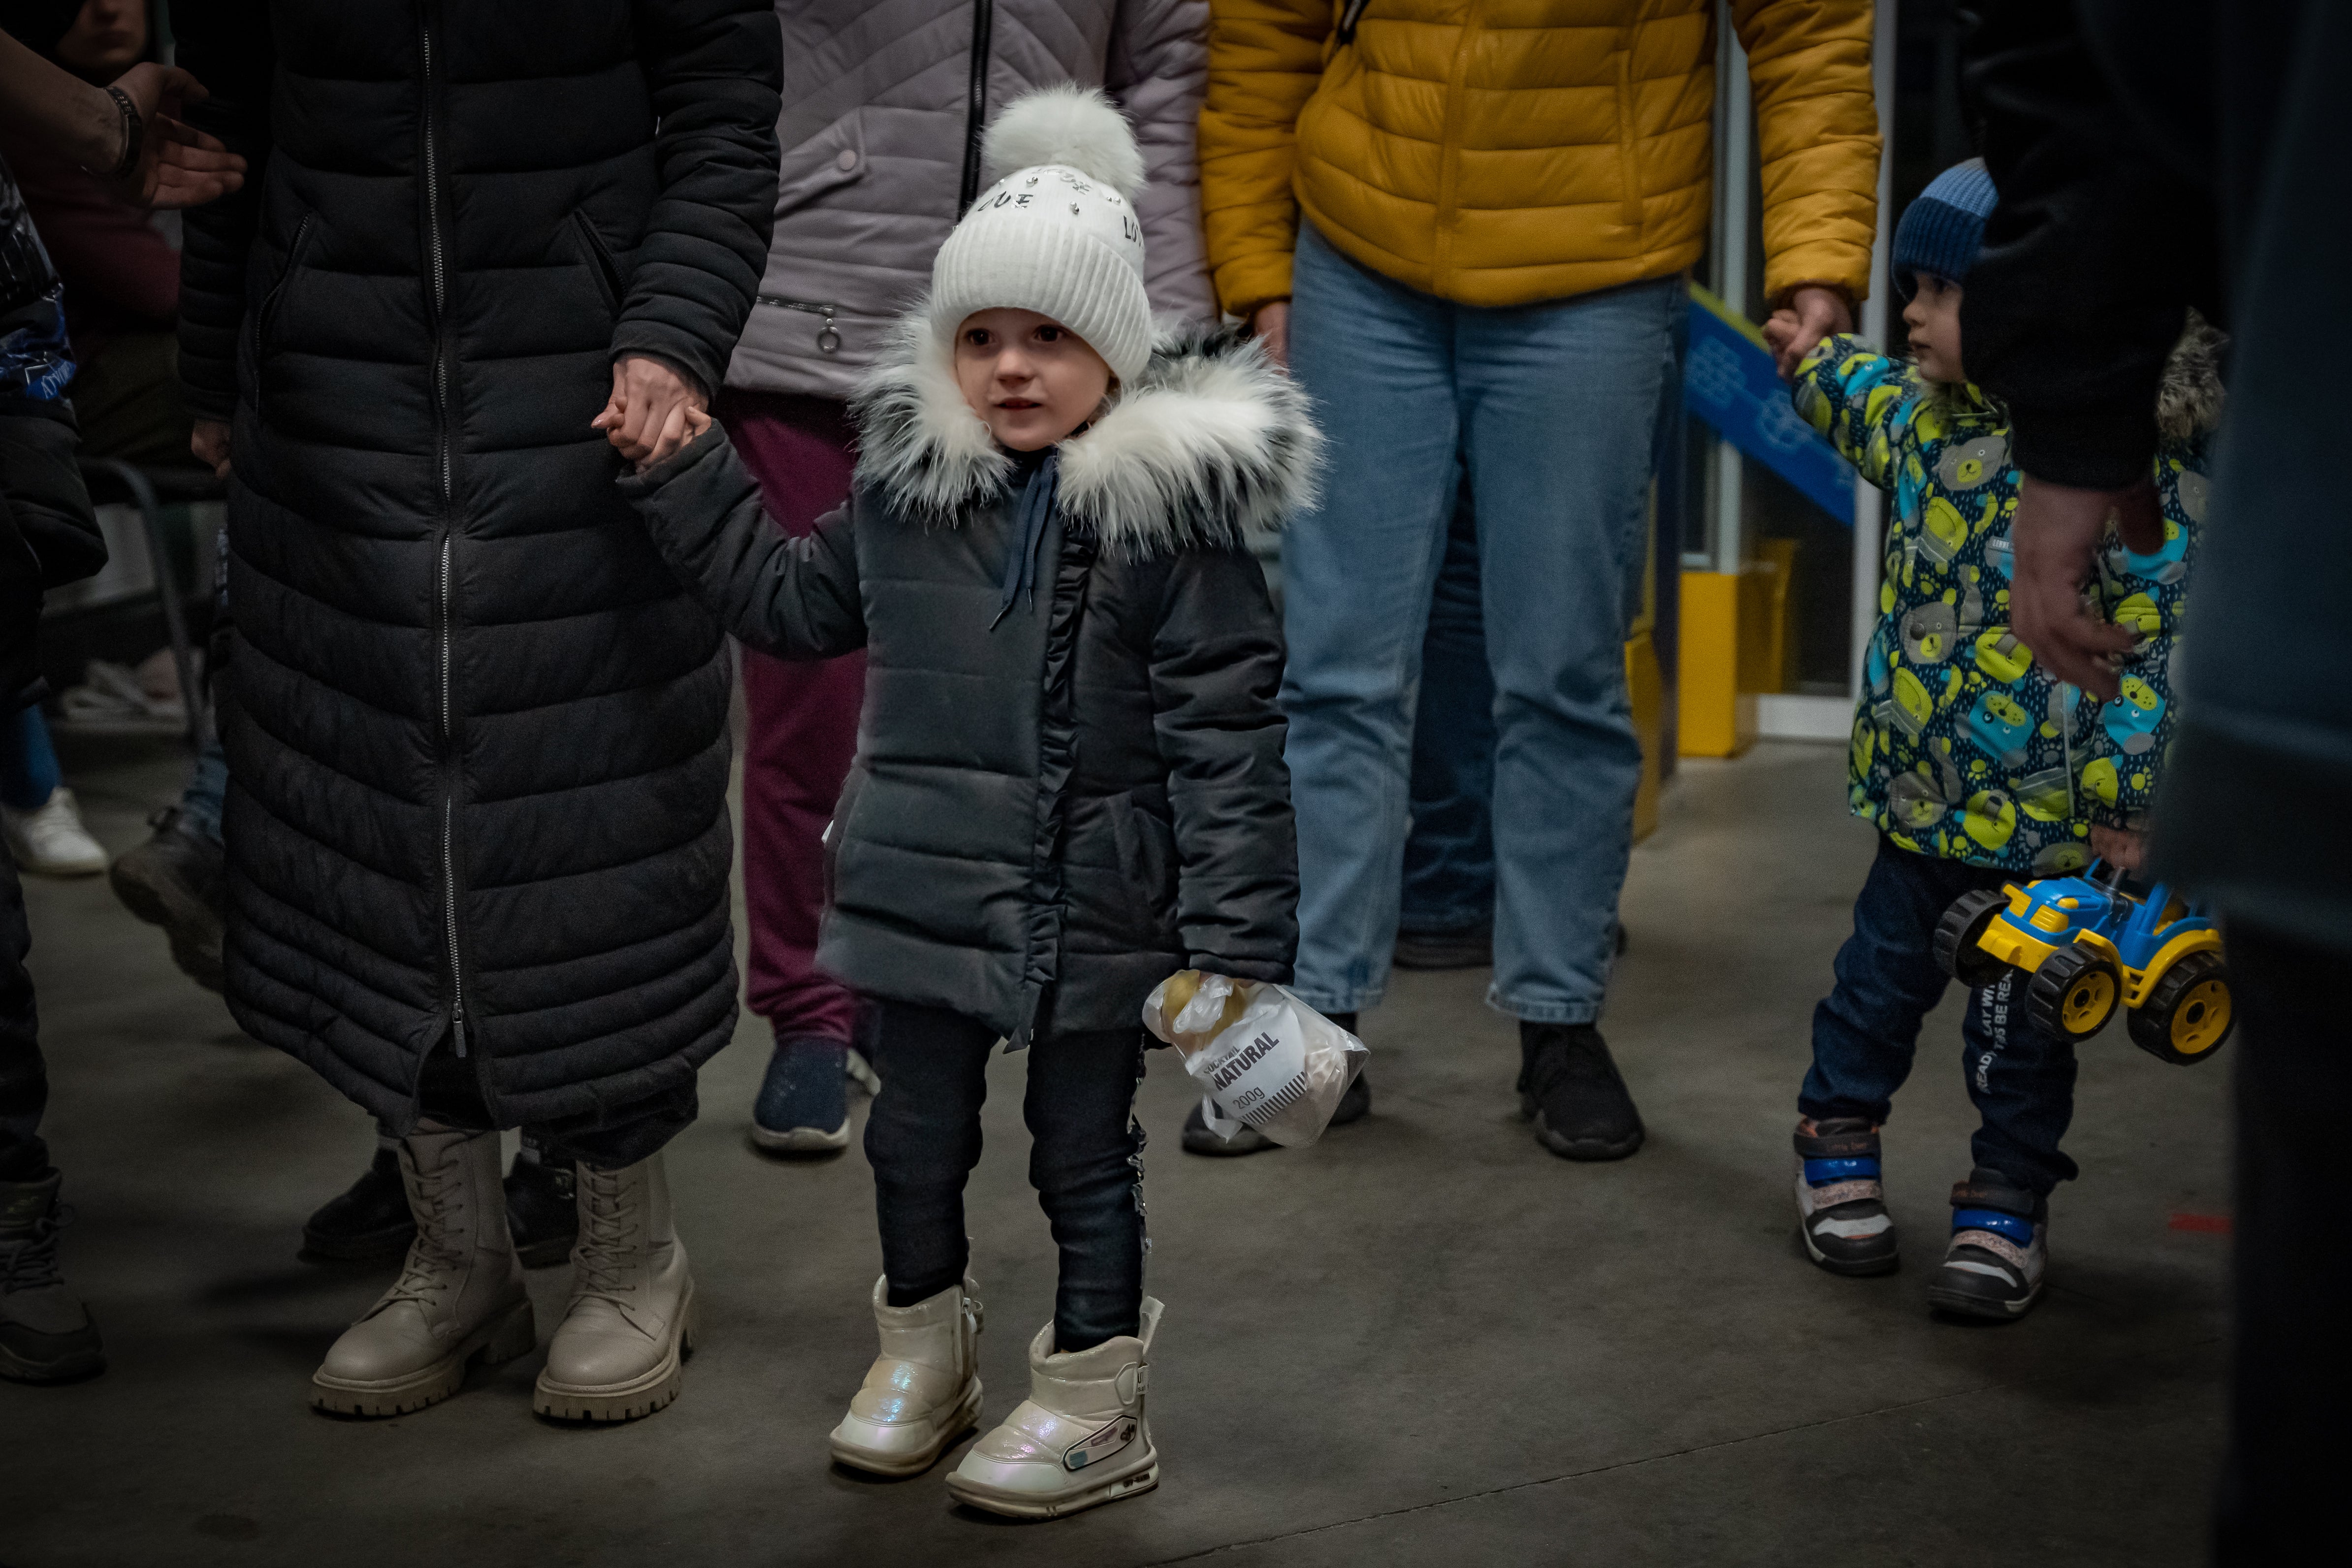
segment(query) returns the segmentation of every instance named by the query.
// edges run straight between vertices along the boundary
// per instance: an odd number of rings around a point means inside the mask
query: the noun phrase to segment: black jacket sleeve
[[[662,184],[647,220],[612,345],[614,359],[635,352],[662,359],[717,392],[764,273],[772,227],[779,164],[776,123],[780,109],[781,48],[779,26],[771,0],[640,0],[636,9],[639,51],[658,120],[656,150]]]
[[[1987,0],[1968,42],[1963,85],[1983,129],[1985,160],[2000,197],[1962,296],[1962,338],[1969,378],[2007,402],[2015,428],[2015,457],[2025,473],[2056,483],[2104,490],[2146,476],[2157,444],[2155,409],[2162,368],[2192,302],[2220,321],[2217,230],[2210,192],[2165,157],[2114,91],[2105,64],[2082,33],[2077,6],[2042,0]]]
[[[1297,947],[1297,841],[1284,749],[1286,725],[1276,701],[1286,653],[1259,564],[1245,550],[1191,549],[1172,558],[1150,655],[1154,723],[1167,779],[1179,854],[1178,925],[1190,966],[1240,978],[1288,982]]]
[[[236,353],[246,307],[246,271],[257,228],[272,139],[269,106],[277,57],[265,0],[175,0],[171,14],[179,65],[192,72],[211,95],[187,107],[186,119],[247,159],[245,183],[237,193],[184,213],[179,339],[180,373],[190,412],[198,419],[227,421],[233,414],[236,394]]]
[[[44,591],[87,577],[103,567],[108,556],[77,461],[78,432],[69,407],[55,400],[0,399],[0,717],[9,716],[41,695],[35,649]]]
[[[787,659],[825,659],[865,647],[866,639],[854,538],[855,499],[819,520],[813,534],[791,538],[766,516],[757,482],[715,422],[701,437],[644,476],[621,478],[622,493],[635,505],[657,547],[679,580],[746,645]]]

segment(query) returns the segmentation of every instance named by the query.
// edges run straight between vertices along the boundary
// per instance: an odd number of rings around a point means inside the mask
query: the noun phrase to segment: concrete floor
[[[1957,1005],[1937,1014],[1886,1142],[1904,1271],[1854,1282],[1812,1270],[1793,1238],[1788,1138],[1810,1020],[1872,845],[1843,812],[1838,749],[1768,745],[1735,764],[1686,765],[1625,894],[1630,935],[1606,1028],[1651,1130],[1647,1148],[1620,1166],[1576,1166],[1540,1151],[1514,1115],[1515,1030],[1480,1004],[1485,975],[1405,976],[1367,1023],[1376,1112],[1314,1149],[1223,1164],[1177,1151],[1187,1081],[1163,1054],[1145,1084],[1154,1291],[1169,1303],[1152,1384],[1164,1481],[1157,1492],[1055,1524],[1015,1526],[952,1509],[939,1476],[880,1484],[829,1468],[823,1440],[872,1354],[866,1291],[879,1265],[862,1155],[813,1166],[765,1161],[743,1137],[767,1043],[756,1020],[704,1075],[704,1119],[673,1147],[673,1177],[706,1311],[704,1343],[675,1406],[624,1428],[562,1429],[530,1415],[531,1357],[424,1413],[376,1424],[327,1419],[304,1407],[307,1374],[391,1273],[299,1262],[297,1228],[368,1155],[368,1121],[291,1061],[247,1040],[95,881],[30,890],[54,1091],[49,1133],[79,1216],[63,1255],[107,1332],[112,1369],[74,1388],[0,1387],[0,1562],[8,1564],[742,1563],[1317,1564],[2164,1564],[2199,1562],[2221,1422],[2225,1070],[2159,1067],[2113,1029],[2085,1050],[2073,1152],[2084,1174],[2056,1198],[2051,1294],[2026,1322],[1982,1329],[1931,1321],[1922,1300],[1972,1122],[1957,1070]],[[1053,1253],[1024,1180],[1016,1057],[994,1062],[987,1157],[971,1192],[991,1419],[1018,1399],[1026,1339],[1049,1312]],[[177,782],[172,758],[121,745],[68,759],[96,831],[120,850]],[[533,1275],[543,1333],[559,1317],[567,1271]]]

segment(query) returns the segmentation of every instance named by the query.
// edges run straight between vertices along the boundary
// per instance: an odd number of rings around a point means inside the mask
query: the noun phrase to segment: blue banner
[[[1841,455],[1794,411],[1789,393],[1757,329],[1706,289],[1693,283],[1683,382],[1685,406],[1750,458],[1762,463],[1838,521],[1851,528],[1853,521],[1853,472]]]

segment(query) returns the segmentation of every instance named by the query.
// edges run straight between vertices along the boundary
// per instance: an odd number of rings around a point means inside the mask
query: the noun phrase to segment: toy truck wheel
[[[2129,1028],[2134,1043],[2163,1061],[2184,1066],[2210,1059],[2231,1032],[2233,1022],[2233,1005],[2226,963],[2219,954],[2208,951],[2189,954],[2174,964],[2159,979],[2143,1004],[2130,1014]]]
[[[1932,943],[1935,958],[1947,976],[1974,989],[1996,983],[2009,966],[1981,947],[1980,939],[2008,902],[2007,895],[1999,890],[1982,889],[1964,894],[1951,904],[1938,923]]]
[[[2030,1015],[2044,1028],[2070,1040],[2083,1040],[2095,1035],[2112,1017],[2122,997],[2121,976],[2112,961],[2086,948],[2071,946],[2056,949],[2039,966],[2028,988],[2027,1005]]]

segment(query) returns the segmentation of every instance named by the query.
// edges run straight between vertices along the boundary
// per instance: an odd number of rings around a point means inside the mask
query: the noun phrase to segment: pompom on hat
[[[1143,161],[1131,130],[1118,110],[1097,89],[1064,85],[1034,90],[1012,102],[984,136],[982,170],[994,180],[955,227],[935,258],[930,308],[934,329],[948,341],[969,315],[987,308],[1024,308],[1048,316],[1081,337],[1125,383],[1134,382],[1149,361],[1152,339],[1151,312],[1144,283],[1144,245],[1135,203],[1144,185]]]

